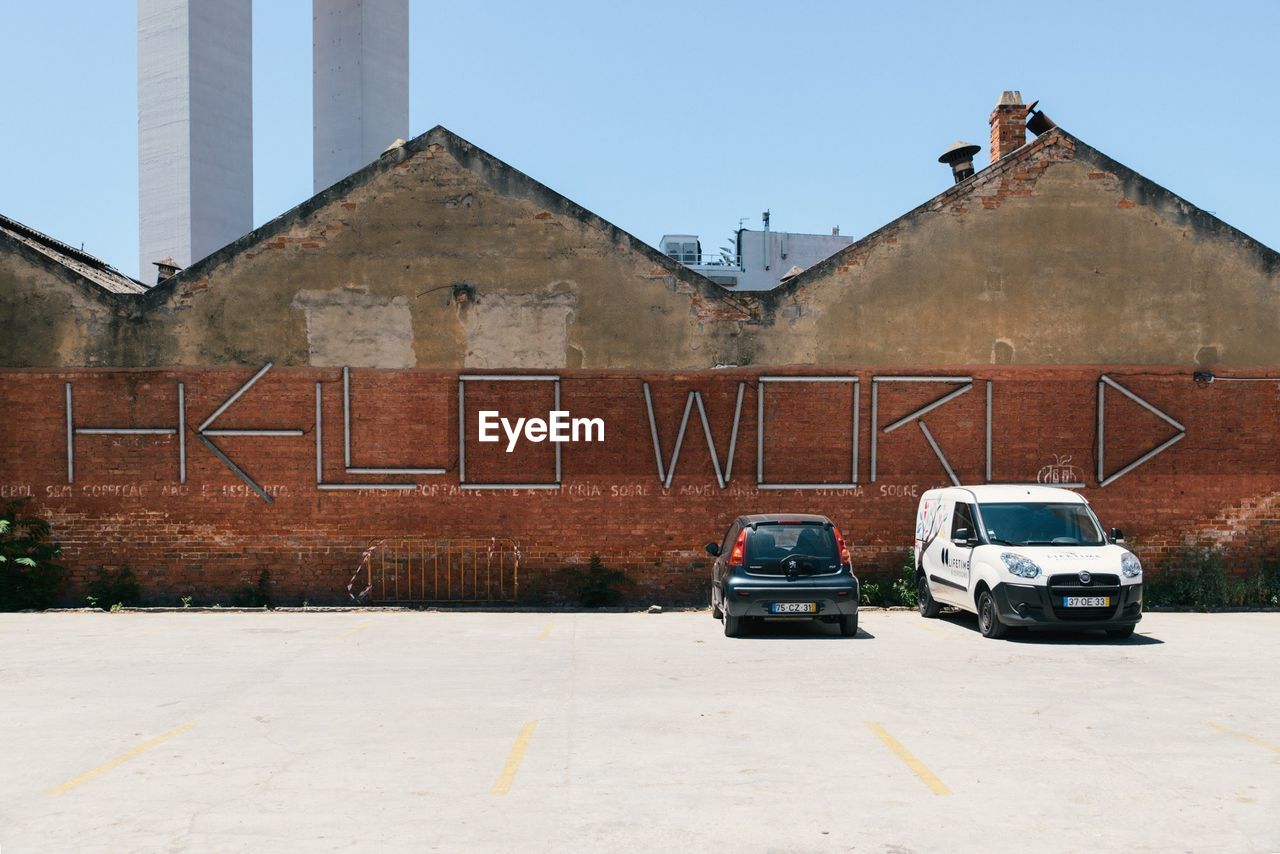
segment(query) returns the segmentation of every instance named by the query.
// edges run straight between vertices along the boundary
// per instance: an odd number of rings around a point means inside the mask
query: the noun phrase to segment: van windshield
[[[792,572],[800,574],[831,571],[839,568],[839,557],[833,531],[830,527],[818,524],[761,524],[749,531],[746,543],[745,562],[747,570],[784,574]]]
[[[1103,533],[1087,505],[1075,503],[1021,503],[990,503],[978,505],[988,540],[995,544],[1018,546],[1052,545],[1099,546],[1106,543]]]

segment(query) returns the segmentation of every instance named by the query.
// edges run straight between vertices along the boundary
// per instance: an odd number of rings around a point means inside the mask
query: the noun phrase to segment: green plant
[[[88,596],[86,597],[90,607],[101,607],[105,610],[119,606],[131,606],[139,604],[141,599],[141,587],[131,568],[124,566],[112,571],[102,568],[98,568],[96,577],[88,586]],[[100,603],[112,603],[111,607]]]
[[[256,584],[252,586],[244,585],[234,594],[232,602],[233,606],[242,607],[270,607],[272,601],[271,594],[271,578],[270,571],[265,568],[260,571]]]
[[[595,608],[615,604],[622,600],[621,588],[627,581],[626,575],[620,571],[607,569],[598,555],[593,554],[586,568],[567,567],[565,571],[573,581],[575,595],[581,605],[590,608]]]
[[[189,595],[180,597],[181,606],[185,609],[190,608],[193,598],[193,597]]]
[[[1168,557],[1161,568],[1144,577],[1143,603],[1150,607],[1173,607],[1208,611],[1231,607],[1274,607],[1280,604],[1280,562],[1266,561],[1258,571],[1242,575],[1228,575],[1225,553],[1219,548],[1184,549]]]
[[[880,585],[876,582],[872,581],[867,581],[860,584],[860,604],[864,606],[877,606],[881,604],[883,595]]]
[[[109,611],[112,613],[121,613],[124,609],[124,605],[118,602],[110,606]]]
[[[8,504],[0,514],[0,611],[5,611],[48,608],[53,603],[66,569],[53,561],[61,552],[60,546],[50,540],[51,528],[48,522],[40,518],[22,515],[24,500]]]
[[[888,604],[911,608],[915,607],[917,594],[916,588],[914,556],[908,561],[902,565],[897,578],[892,581],[889,594],[886,598],[892,600]]]

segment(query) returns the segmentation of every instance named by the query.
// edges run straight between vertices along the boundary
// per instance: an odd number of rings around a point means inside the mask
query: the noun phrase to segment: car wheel
[[[1106,633],[1109,638],[1116,639],[1125,639],[1131,637],[1136,629],[1135,624],[1122,627],[1107,629]]]
[[[742,618],[733,616],[725,612],[723,617],[724,636],[732,638],[740,637],[742,626]]]
[[[935,618],[940,614],[941,605],[933,598],[925,575],[921,573],[918,579],[917,588],[917,604],[920,615],[926,618]]]
[[[841,634],[844,637],[856,637],[858,630],[858,616],[856,613],[852,615],[845,615],[841,616],[839,621]]]
[[[994,598],[989,590],[984,590],[978,600],[978,619],[980,632],[984,637],[996,639],[1004,637],[1007,632],[1007,628],[999,619]]]
[[[722,619],[723,614],[719,605],[717,605],[715,588],[713,586],[711,594],[711,611],[713,618],[718,620]]]

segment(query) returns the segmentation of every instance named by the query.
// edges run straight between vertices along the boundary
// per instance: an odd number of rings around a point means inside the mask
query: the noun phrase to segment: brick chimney
[[[1020,91],[1004,91],[990,118],[990,148],[992,163],[1026,144],[1026,124],[1027,108],[1023,103]]]

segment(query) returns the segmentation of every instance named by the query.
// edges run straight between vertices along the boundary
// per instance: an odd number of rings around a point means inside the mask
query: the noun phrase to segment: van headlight
[[[1142,568],[1139,559],[1130,552],[1125,552],[1121,558],[1121,569],[1124,576],[1130,578],[1136,577],[1142,575]]]
[[[1020,577],[1029,579],[1036,578],[1041,572],[1040,567],[1031,559],[1014,553],[1004,552],[1000,556],[1009,572]]]

